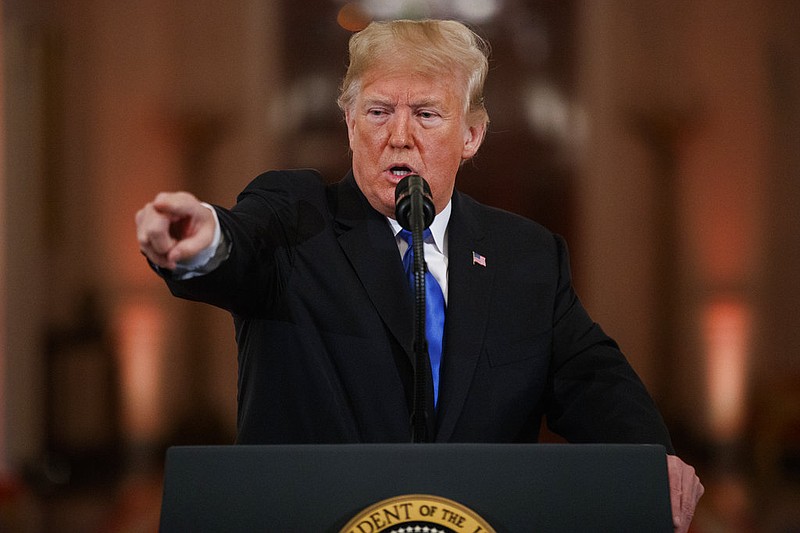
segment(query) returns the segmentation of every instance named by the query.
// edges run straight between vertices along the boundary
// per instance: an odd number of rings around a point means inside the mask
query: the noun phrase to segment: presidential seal
[[[339,533],[495,533],[493,528],[475,512],[456,502],[439,496],[414,494],[394,497],[379,502],[367,508],[358,514],[341,529]]]

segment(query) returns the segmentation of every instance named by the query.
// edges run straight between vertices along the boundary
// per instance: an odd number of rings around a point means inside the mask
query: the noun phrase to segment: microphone
[[[395,211],[396,219],[405,230],[412,231],[417,228],[422,231],[429,227],[435,217],[435,209],[429,184],[420,176],[416,174],[410,174],[402,179],[396,187],[395,194],[396,207]]]

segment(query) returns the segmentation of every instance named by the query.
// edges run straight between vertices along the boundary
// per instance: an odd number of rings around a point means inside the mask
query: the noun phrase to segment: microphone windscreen
[[[402,179],[396,187],[395,194],[396,207],[395,211],[396,219],[405,230],[412,231],[411,213],[412,199],[416,194],[420,197],[422,202],[423,230],[427,228],[432,222],[435,215],[435,209],[429,184],[420,176],[416,174],[410,174]]]

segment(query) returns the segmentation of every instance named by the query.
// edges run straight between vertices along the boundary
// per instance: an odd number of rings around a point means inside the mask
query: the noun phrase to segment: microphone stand
[[[398,222],[407,230],[411,232],[414,258],[412,269],[414,278],[414,314],[413,347],[415,355],[414,389],[413,406],[410,420],[412,440],[413,444],[428,442],[427,394],[429,359],[428,345],[426,335],[426,285],[425,276],[428,268],[424,258],[423,232],[433,220],[435,211],[430,195],[430,190],[424,179],[417,175],[411,175],[401,180],[396,189],[396,214]]]
[[[412,430],[412,442],[417,443],[428,442],[427,427],[427,412],[426,405],[429,357],[428,345],[426,335],[426,282],[425,277],[427,266],[424,258],[423,235],[424,222],[421,195],[412,195],[411,202],[411,229],[414,258],[413,264],[414,282],[414,329],[413,344],[415,355],[414,398],[411,418]]]

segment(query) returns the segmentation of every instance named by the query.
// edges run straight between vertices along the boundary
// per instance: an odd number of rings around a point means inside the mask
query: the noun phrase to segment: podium
[[[536,532],[672,532],[665,450],[657,445],[543,444],[367,444],[359,445],[301,445],[174,447],[167,451],[160,531],[165,532],[339,532],[348,524],[347,533],[449,532],[480,533],[491,531],[515,533]],[[423,527],[402,524],[411,510],[432,516],[436,513],[439,526]],[[379,502],[403,496],[412,498],[382,509]],[[490,526],[489,530],[463,517],[470,512]],[[421,496],[446,499],[443,505],[433,505]]]

